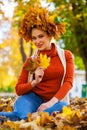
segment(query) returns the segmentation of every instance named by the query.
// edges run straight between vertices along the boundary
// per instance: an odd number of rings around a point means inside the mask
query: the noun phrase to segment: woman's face
[[[38,49],[38,50],[42,51],[43,50],[50,50],[51,48],[51,42],[50,44],[51,37],[44,31],[40,30],[36,28],[33,28],[32,30],[31,37],[32,35],[32,40]]]

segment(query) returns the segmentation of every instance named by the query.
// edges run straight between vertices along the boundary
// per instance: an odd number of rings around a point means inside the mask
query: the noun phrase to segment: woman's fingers
[[[44,69],[42,67],[38,67],[35,71],[35,79],[37,82],[37,83],[41,82],[42,79],[44,75]]]

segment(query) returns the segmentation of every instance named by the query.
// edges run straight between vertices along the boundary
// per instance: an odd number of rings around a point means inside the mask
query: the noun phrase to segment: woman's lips
[[[43,45],[44,44],[40,44],[36,46],[39,48],[41,48]]]

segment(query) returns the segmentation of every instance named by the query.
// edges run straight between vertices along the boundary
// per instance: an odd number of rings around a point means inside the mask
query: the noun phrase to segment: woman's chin
[[[39,51],[43,51],[45,49],[41,48],[38,48]]]

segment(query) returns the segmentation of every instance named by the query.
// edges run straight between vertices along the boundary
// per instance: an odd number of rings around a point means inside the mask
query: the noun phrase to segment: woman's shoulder
[[[69,50],[64,50],[65,52],[65,57],[68,58],[74,58],[74,57],[73,53]]]

